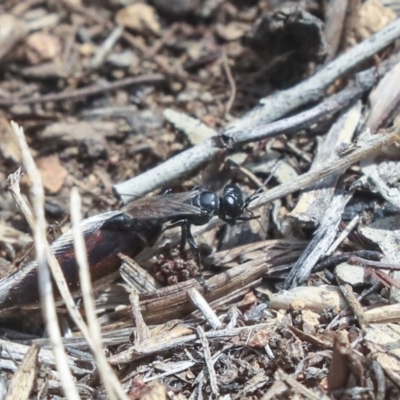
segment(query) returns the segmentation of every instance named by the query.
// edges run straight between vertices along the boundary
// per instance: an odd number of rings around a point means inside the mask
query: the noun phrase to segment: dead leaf
[[[220,24],[216,25],[216,32],[220,38],[226,41],[232,41],[237,40],[244,36],[245,30],[246,32],[246,27],[243,25],[234,22],[226,25]]]
[[[302,312],[303,324],[303,331],[307,334],[308,334],[312,335],[316,333],[319,326],[319,314],[316,313],[310,310],[303,310]]]
[[[0,60],[12,49],[14,48],[15,44],[21,40],[25,36],[28,31],[28,26],[25,22],[18,18],[10,14],[4,14],[0,16]]]
[[[41,63],[45,61],[50,61],[56,59],[61,53],[62,49],[62,45],[60,40],[57,36],[42,32],[37,32],[28,36],[25,42],[26,46],[26,56],[30,63],[33,65]]]
[[[159,36],[161,31],[161,27],[159,23],[157,14],[154,8],[146,4],[141,3],[137,3],[128,6],[118,11],[116,15],[116,22],[120,25],[127,27],[139,33],[151,33],[155,35]]]
[[[17,163],[21,163],[21,154],[13,131],[7,119],[0,115],[0,153],[5,159],[9,159]]]
[[[57,155],[53,155],[45,157],[39,158],[37,161],[37,165],[41,173],[44,189],[51,194],[58,193],[61,189],[68,174],[68,172],[61,164]]]
[[[247,346],[250,347],[257,348],[261,348],[265,347],[268,343],[270,338],[268,332],[265,330],[260,330],[251,336],[247,343]]]
[[[362,40],[366,39],[375,33],[381,30],[392,22],[397,18],[396,13],[388,7],[383,6],[382,2],[378,0],[369,0],[364,2],[360,10],[359,20],[359,24],[357,28],[357,36]]]
[[[166,387],[161,383],[157,381],[146,384],[143,383],[138,380],[133,381],[133,385],[131,390],[128,395],[130,399],[135,400],[135,399],[146,400],[162,400],[167,399]]]

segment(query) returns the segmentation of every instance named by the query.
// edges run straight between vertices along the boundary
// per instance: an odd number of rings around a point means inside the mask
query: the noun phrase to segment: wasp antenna
[[[271,179],[274,175],[275,172],[279,166],[283,161],[282,159],[278,159],[273,166],[269,175],[263,183],[254,193],[247,198],[245,202],[245,206],[249,206],[250,203],[259,197],[260,194],[265,190],[266,190],[266,186]]]
[[[243,205],[243,209],[247,209],[249,207],[250,203],[257,199],[259,196],[258,191],[257,191],[246,199]],[[249,210],[248,210],[249,212],[251,211]]]

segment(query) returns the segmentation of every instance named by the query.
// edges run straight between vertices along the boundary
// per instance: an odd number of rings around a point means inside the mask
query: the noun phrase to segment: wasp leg
[[[199,270],[200,276],[200,282],[203,287],[208,291],[208,287],[202,273],[203,267],[201,259],[201,255],[199,249],[191,232],[191,226],[190,222],[184,219],[185,220],[179,220],[172,223],[165,227],[164,230],[171,229],[180,226],[181,228],[181,237],[179,249],[182,257],[186,256],[185,255],[185,246],[187,242],[194,251],[196,255],[196,259]]]
[[[187,239],[187,234],[188,226],[190,226],[190,223],[185,219],[182,220],[174,221],[163,228],[163,232],[167,230],[172,229],[176,227],[181,227],[181,236],[179,249],[182,257],[183,253],[184,255],[184,251]]]
[[[248,221],[260,218],[262,216],[258,215],[252,215],[250,216],[245,216],[239,217],[234,220],[238,221]]]
[[[182,257],[184,254],[186,243],[189,243],[190,246],[196,253],[197,260],[200,266],[200,255],[198,247],[190,230],[191,225],[189,221],[185,219],[173,222],[165,227],[164,230],[168,230],[180,226],[181,228],[181,236],[179,249]]]
[[[184,227],[182,227],[182,231],[184,231],[185,238],[185,242],[189,243],[190,247],[194,250],[196,254],[197,262],[200,268],[202,267],[201,261],[201,257],[199,249],[195,241],[190,229],[190,225],[189,224]]]
[[[198,247],[191,232],[190,228],[191,228],[190,224],[187,224],[184,229],[186,232],[185,234],[186,238],[185,242],[187,241],[193,250],[195,251],[197,259],[197,263],[199,268],[200,277],[199,275],[200,284],[202,285],[206,292],[209,292],[209,288],[206,281],[205,280],[203,274],[203,267],[201,259],[201,255]]]

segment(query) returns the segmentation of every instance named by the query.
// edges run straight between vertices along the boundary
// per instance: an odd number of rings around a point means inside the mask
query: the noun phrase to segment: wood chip
[[[40,347],[34,344],[29,348],[23,360],[18,369],[14,374],[9,386],[7,394],[4,400],[22,400],[30,398],[30,394],[36,381],[36,377],[39,371],[38,358]]]
[[[320,314],[325,310],[332,309],[335,314],[349,305],[348,304],[341,292],[336,286],[319,286],[317,287],[299,287],[271,295],[269,305],[270,308],[277,310],[284,309],[286,310],[290,309],[295,301],[301,301],[303,304],[303,309],[308,309]]]

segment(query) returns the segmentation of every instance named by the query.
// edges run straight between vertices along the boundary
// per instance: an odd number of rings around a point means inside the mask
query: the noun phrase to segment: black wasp
[[[252,214],[247,208],[257,196],[251,196],[244,200],[243,193],[239,187],[231,184],[232,185],[226,185],[221,197],[215,192],[200,186],[196,187],[191,192],[176,193],[174,194],[168,193],[150,198],[142,198],[125,207],[125,212],[132,217],[137,218],[143,217],[151,219],[158,219],[160,224],[164,225],[164,230],[176,227],[181,227],[181,234],[180,251],[183,252],[187,242],[197,254],[198,261],[200,264],[200,256],[198,248],[191,232],[191,225],[206,225],[215,215],[228,224],[234,224],[238,221],[245,221],[256,218]],[[169,225],[165,225],[168,221]]]
[[[118,271],[120,264],[119,252],[134,258],[145,248],[153,245],[164,230],[174,227],[181,227],[181,238],[180,249],[182,253],[187,242],[195,250],[200,264],[200,255],[195,241],[191,232],[191,225],[206,225],[215,215],[229,224],[256,218],[246,209],[255,196],[244,199],[242,191],[236,185],[226,185],[220,197],[216,192],[200,187],[195,187],[191,192],[177,193],[170,193],[136,200],[118,211],[112,211],[96,215],[81,221],[81,227],[86,245],[92,282],[97,286],[108,280],[109,275]],[[0,309],[25,306],[37,307],[39,298],[37,283],[37,262],[32,261],[19,270],[0,280]],[[61,236],[52,243],[51,247],[62,269],[71,292],[79,294],[79,285],[78,266],[76,262],[73,244],[73,234],[71,230]]]

